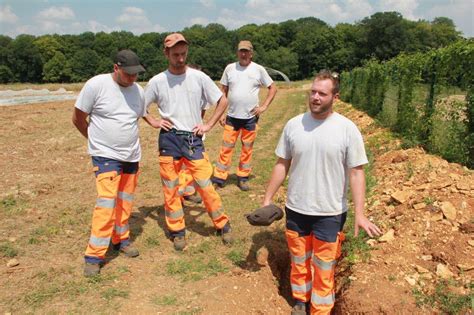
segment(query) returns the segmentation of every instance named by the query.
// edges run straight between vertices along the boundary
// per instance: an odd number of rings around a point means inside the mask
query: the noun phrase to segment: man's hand
[[[199,124],[195,126],[192,131],[193,131],[194,135],[199,135],[201,136],[208,132],[211,128],[211,126],[207,124]]]
[[[266,112],[267,107],[265,106],[259,106],[257,105],[256,107],[251,110],[251,114],[256,116],[260,116],[260,114],[262,114],[265,110]]]
[[[381,230],[374,224],[370,221],[363,215],[356,215],[354,225],[354,236],[357,237],[359,232],[359,228],[361,228],[365,230],[370,237],[379,236],[382,234]]]
[[[223,115],[219,120],[219,124],[223,127],[225,126],[226,120],[226,115]]]

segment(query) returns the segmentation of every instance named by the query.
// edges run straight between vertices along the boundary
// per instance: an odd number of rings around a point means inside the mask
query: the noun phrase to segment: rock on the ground
[[[16,259],[12,259],[7,262],[7,267],[11,268],[12,267],[18,266],[20,264],[18,260]]]
[[[448,202],[443,202],[441,205],[441,209],[443,213],[444,216],[449,220],[454,221],[456,218],[456,209],[451,202],[447,201]]]
[[[394,233],[395,233],[394,229],[391,229],[377,240],[380,242],[388,242],[388,243],[394,240],[395,238]]]
[[[266,247],[262,247],[257,251],[256,256],[257,263],[261,266],[265,266],[268,264],[268,260],[269,252],[267,248]]]
[[[444,279],[449,279],[454,277],[454,273],[450,271],[450,269],[445,265],[440,263],[440,264],[437,265],[436,270],[436,274],[440,277]]]
[[[403,204],[404,203],[409,199],[412,193],[412,192],[407,190],[405,191],[398,191],[392,194],[391,197],[396,201],[399,203]]]

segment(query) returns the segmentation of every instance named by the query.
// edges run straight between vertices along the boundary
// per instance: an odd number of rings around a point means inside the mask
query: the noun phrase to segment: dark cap
[[[126,49],[127,50],[122,50],[118,52],[115,58],[115,64],[116,64],[121,68],[128,74],[133,75],[141,72],[145,72],[145,68],[142,66],[138,57],[133,51]]]
[[[251,42],[247,40],[242,40],[244,41],[240,41],[238,45],[238,50],[244,50],[253,51],[253,46]]]
[[[167,36],[164,41],[164,47],[166,48],[170,48],[174,46],[178,43],[180,42],[184,42],[187,44],[188,44],[187,40],[185,38],[182,34],[178,33],[172,33]]]

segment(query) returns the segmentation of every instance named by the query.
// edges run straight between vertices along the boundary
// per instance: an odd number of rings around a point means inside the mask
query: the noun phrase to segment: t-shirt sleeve
[[[358,166],[367,164],[368,162],[362,135],[357,127],[352,123],[348,129],[348,135],[347,158],[347,165],[350,169]]]
[[[147,107],[145,105],[145,97],[143,88],[140,85],[139,87],[140,102],[142,106],[142,107],[141,117],[146,117],[147,115]]]
[[[279,157],[288,160],[292,158],[291,153],[291,149],[288,134],[289,128],[287,123],[282,133],[275,151],[275,154]]]
[[[158,85],[152,80],[150,80],[147,84],[145,88],[144,95],[145,108],[145,112],[147,112],[149,108],[149,106],[153,103],[157,103],[158,95],[156,86]]]
[[[260,74],[261,80],[261,84],[266,87],[269,87],[273,82],[272,78],[271,78],[266,70],[262,65],[260,68],[260,70],[261,76]]]
[[[91,113],[96,100],[97,90],[97,89],[89,79],[83,87],[77,98],[75,103],[75,107],[83,112],[90,114]]]
[[[229,66],[227,66],[224,71],[220,80],[220,82],[222,85],[229,86],[228,80],[228,76]]]
[[[202,80],[204,95],[203,93],[204,98],[200,101],[203,102],[204,99],[207,103],[213,104],[216,104],[222,96],[223,94],[222,92],[217,86],[211,79],[211,78],[203,73],[202,76]]]

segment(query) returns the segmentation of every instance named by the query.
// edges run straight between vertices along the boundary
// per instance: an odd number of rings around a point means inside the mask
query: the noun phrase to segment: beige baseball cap
[[[238,45],[238,50],[246,50],[253,51],[253,46],[251,42],[247,40],[242,40],[244,41],[240,41]]]
[[[187,40],[185,38],[182,34],[178,33],[172,33],[167,36],[164,41],[164,47],[166,48],[170,48],[174,46],[178,43],[180,42],[184,42],[187,44],[188,44]]]

